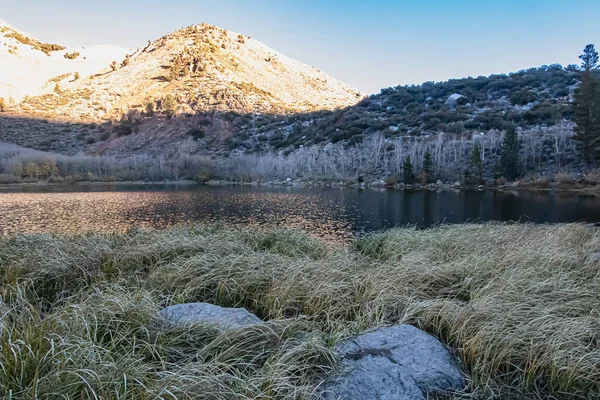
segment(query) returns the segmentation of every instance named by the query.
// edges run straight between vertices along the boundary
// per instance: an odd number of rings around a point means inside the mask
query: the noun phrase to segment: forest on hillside
[[[596,168],[600,155],[600,73],[597,53],[593,45],[588,45],[581,56],[581,65],[552,65],[529,69],[505,75],[450,80],[445,82],[387,88],[349,108],[284,116],[244,115],[232,116],[235,134],[229,139],[230,155],[222,157],[207,152],[207,140],[201,126],[190,130],[188,137],[175,148],[156,156],[142,154],[120,157],[81,155],[68,157],[14,146],[5,146],[0,157],[0,180],[5,183],[27,181],[104,181],[149,180],[155,181],[193,179],[203,182],[213,179],[250,182],[293,179],[383,182],[388,185],[443,181],[477,185],[519,180],[544,187],[560,174],[562,179],[600,185]]]

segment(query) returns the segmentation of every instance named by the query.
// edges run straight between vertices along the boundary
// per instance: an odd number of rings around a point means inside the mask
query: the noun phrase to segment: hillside
[[[442,180],[463,181],[465,171],[469,168],[471,151],[476,143],[481,147],[483,175],[490,179],[498,174],[497,170],[504,132],[507,126],[514,125],[522,142],[520,151],[521,169],[535,181],[541,176],[552,176],[561,171],[581,175],[583,165],[573,135],[572,107],[581,72],[575,64],[564,67],[558,64],[523,70],[514,73],[458,79],[382,89],[380,93],[370,96],[353,106],[338,110],[299,114],[291,116],[265,115],[238,130],[228,143],[232,153],[252,155],[243,169],[252,171],[255,166],[268,164],[298,176],[350,178],[361,175],[381,180],[390,176],[402,176],[402,162],[409,155],[417,172],[422,170],[425,153],[433,155],[434,176]]]
[[[351,145],[360,143],[367,136],[378,133],[388,138],[434,136],[439,134],[471,136],[492,130],[502,130],[506,122],[511,122],[524,130],[535,128],[543,129],[566,123],[570,120],[571,112],[569,105],[579,81],[579,73],[575,66],[550,65],[520,71],[515,73],[473,78],[455,79],[443,82],[427,82],[421,85],[401,86],[384,89],[379,93],[364,99],[355,106],[339,110],[301,115],[294,119],[265,116],[256,129],[245,129],[231,139],[231,148],[249,151],[263,151],[267,149],[292,149],[313,144],[344,142]]]
[[[0,97],[4,98],[8,103],[20,102],[26,96],[36,96],[52,93],[56,83],[59,82],[63,85],[70,85],[76,73],[83,76],[92,74],[109,66],[112,60],[121,59],[132,50],[113,46],[95,46],[84,48],[69,48],[56,44],[44,43],[33,37],[12,27],[0,19],[0,85]]]
[[[190,133],[214,138],[217,144],[231,135],[235,128],[251,121],[254,114],[279,114],[302,113],[351,106],[364,97],[357,91],[314,68],[291,59],[247,36],[202,23],[174,32],[130,53],[90,75],[79,74],[77,79],[71,75],[59,76],[49,82],[50,90],[41,95],[24,97],[21,102],[12,106],[1,122],[2,134],[1,140],[25,146],[66,153],[86,152],[113,153],[140,150],[146,152],[158,151],[185,138]],[[55,123],[71,125],[72,129],[54,129]],[[31,126],[37,126],[32,133]]]

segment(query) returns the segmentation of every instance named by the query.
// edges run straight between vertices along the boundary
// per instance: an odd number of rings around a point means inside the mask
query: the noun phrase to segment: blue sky
[[[504,0],[500,1],[450,0],[373,0],[369,1],[347,0],[97,0],[90,1],[59,0],[0,0],[0,19],[43,40],[74,46],[104,44],[137,47],[183,26],[205,22],[248,35],[293,58],[314,66],[367,93],[376,93],[382,88],[403,84],[460,77],[503,73],[545,64],[558,63],[565,65],[578,62],[577,57],[586,44],[594,43],[600,48],[600,0]]]

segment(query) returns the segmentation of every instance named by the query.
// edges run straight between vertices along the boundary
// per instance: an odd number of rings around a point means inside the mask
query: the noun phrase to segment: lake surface
[[[600,222],[600,197],[585,195],[550,193],[448,190],[438,191],[404,191],[308,188],[222,187],[162,185],[127,186],[119,185],[92,185],[68,187],[35,187],[0,189],[0,234],[48,232],[69,233],[96,231],[115,232],[124,231],[134,226],[162,228],[178,224],[219,221],[227,224],[272,225],[300,228],[325,237],[348,237],[357,233],[374,231],[397,226],[416,225],[424,227],[442,223],[457,223],[496,220],[506,221],[559,222]]]

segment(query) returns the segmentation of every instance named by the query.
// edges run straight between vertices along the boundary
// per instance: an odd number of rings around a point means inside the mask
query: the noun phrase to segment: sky
[[[17,28],[45,41],[74,47],[107,44],[136,48],[179,28],[204,22],[251,36],[283,54],[318,68],[368,94],[380,92],[380,88],[496,73],[506,73],[530,67],[556,63],[566,65],[579,62],[578,56],[587,43],[594,43],[600,48],[600,0],[370,0],[92,0],[0,0],[0,18]]]

